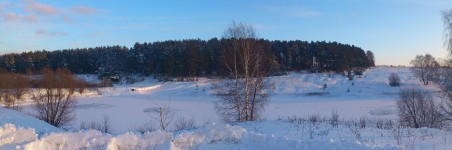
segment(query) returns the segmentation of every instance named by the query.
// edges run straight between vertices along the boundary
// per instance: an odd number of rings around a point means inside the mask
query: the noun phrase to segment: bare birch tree
[[[436,81],[439,83],[441,89],[444,93],[445,97],[440,104],[440,108],[441,113],[446,121],[448,121],[449,125],[452,125],[452,71],[452,58],[449,57],[444,60],[442,64],[440,80]],[[446,10],[441,12],[443,18],[444,28],[444,45],[447,49],[450,55],[451,53],[452,55],[452,9],[448,10]]]
[[[225,71],[226,79],[216,82],[213,87],[220,100],[215,103],[215,107],[219,115],[222,116],[224,121],[228,122],[239,121],[252,121],[258,118],[259,114],[268,102],[268,94],[266,94],[267,90],[271,87],[271,83],[267,79],[268,74],[270,71],[269,65],[265,63],[272,62],[268,55],[267,51],[257,39],[257,35],[253,26],[246,24],[233,22],[225,32],[222,40],[223,48],[221,51],[220,62]]]
[[[444,44],[447,48],[450,53],[452,53],[452,9],[443,11],[442,10],[442,14],[444,26]]]
[[[170,102],[167,103],[169,104],[165,104],[162,106],[157,106],[153,111],[156,116],[155,115],[155,119],[158,121],[158,125],[162,128],[161,129],[165,131],[169,131],[168,127],[172,122],[174,117],[174,113],[172,109],[170,107]]]

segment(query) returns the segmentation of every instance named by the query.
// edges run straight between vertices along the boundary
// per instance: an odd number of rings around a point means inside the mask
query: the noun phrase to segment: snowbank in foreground
[[[0,126],[2,126],[9,123],[14,124],[14,125],[26,128],[31,128],[35,130],[35,132],[41,135],[45,133],[56,132],[61,132],[62,130],[50,125],[45,122],[17,111],[9,109],[4,108],[0,106]]]
[[[36,134],[34,129],[26,129],[22,127],[17,127],[13,124],[8,123],[1,127],[0,128],[0,146],[10,144],[17,144],[25,142],[32,141],[37,139],[37,134]]]
[[[76,132],[69,132],[53,133],[42,137],[38,139],[33,129],[26,129],[10,124],[5,124],[0,130],[0,148],[6,144],[10,144],[10,148],[30,150],[59,149],[87,149],[91,150],[104,149],[114,150],[118,149],[171,149],[175,150],[180,149],[317,149],[332,150],[353,149],[357,150],[370,149],[375,149],[361,144],[354,143],[326,141],[310,141],[304,142],[290,139],[283,137],[278,137],[250,132],[239,126],[209,124],[192,131],[187,131],[176,136],[173,136],[173,133],[161,131],[149,132],[144,134],[126,133],[113,137],[108,134],[104,134],[98,131],[91,130]],[[379,149],[395,149],[389,147]],[[12,146],[11,144],[17,144]]]

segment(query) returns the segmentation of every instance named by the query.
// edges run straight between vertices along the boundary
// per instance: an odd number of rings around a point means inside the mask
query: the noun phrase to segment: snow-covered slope
[[[41,135],[47,133],[54,132],[58,132],[62,131],[62,130],[50,125],[43,121],[37,119],[33,117],[26,114],[21,113],[23,112],[18,112],[10,109],[6,109],[2,107],[0,107],[0,126],[2,126],[8,123],[18,126],[26,128],[31,128]]]
[[[286,75],[270,77],[269,79],[275,84],[275,88],[270,92],[276,95],[295,95],[302,96],[317,95],[314,93],[323,93],[323,96],[338,97],[348,96],[349,97],[377,97],[394,94],[398,93],[399,87],[390,87],[388,84],[388,76],[393,72],[398,74],[401,79],[402,87],[420,87],[421,85],[418,79],[414,77],[409,68],[405,67],[374,67],[365,71],[362,76],[355,76],[353,81],[344,76],[334,73],[310,73],[290,72]],[[212,94],[211,83],[217,81],[204,78],[200,78],[198,82],[159,82],[151,78],[147,78],[146,80],[130,85],[117,85],[113,88],[107,88],[101,91],[103,95],[141,94],[160,95],[181,95],[200,96]],[[420,88],[426,88],[430,90],[438,90],[434,86],[426,87],[425,86]],[[325,83],[327,87],[324,88]]]
[[[18,144],[35,140],[39,137],[53,132],[61,132],[62,130],[48,124],[47,123],[27,115],[13,110],[7,109],[0,107],[0,149],[8,149],[13,148],[15,144]]]
[[[408,68],[402,67],[376,67],[367,70],[361,78],[356,76],[354,80],[349,80],[345,76],[332,73],[323,73],[311,74],[292,72],[287,75],[270,77],[275,86],[271,93],[270,102],[262,116],[266,119],[273,120],[290,116],[299,116],[304,117],[313,114],[319,114],[325,116],[329,116],[332,110],[337,110],[341,117],[348,119],[358,119],[362,117],[396,118],[395,101],[398,97],[399,88],[413,87],[414,86],[431,90],[437,90],[436,86],[424,86],[414,77]],[[153,120],[145,110],[170,103],[177,117],[194,118],[198,125],[207,122],[221,122],[214,109],[212,104],[219,99],[212,95],[211,84],[214,80],[201,78],[196,82],[159,82],[151,77],[137,83],[117,85],[84,95],[79,97],[80,108],[77,112],[76,128],[82,121],[99,120],[105,114],[110,115],[116,133],[122,133]],[[389,87],[387,78],[391,72],[397,73],[402,81],[402,87]],[[124,122],[119,118],[126,118],[130,121]],[[322,87],[327,83],[327,89]]]
[[[361,78],[357,77],[353,80],[349,80],[344,76],[331,73],[308,74],[293,72],[283,76],[269,77],[275,84],[269,104],[262,115],[265,121],[243,123],[232,125],[222,124],[220,118],[216,114],[212,104],[219,99],[212,95],[211,84],[214,80],[202,78],[195,82],[158,82],[151,78],[147,78],[143,81],[133,84],[124,84],[89,92],[78,96],[78,105],[76,117],[70,132],[64,132],[30,116],[8,109],[0,108],[0,149],[137,149],[359,149],[396,149],[400,148],[439,149],[446,149],[451,146],[452,132],[430,129],[400,129],[395,126],[385,129],[377,128],[374,121],[381,119],[395,121],[396,117],[395,102],[399,88],[418,87],[433,91],[438,90],[435,86],[424,86],[414,77],[408,68],[400,67],[376,67],[366,71]],[[176,117],[191,118],[195,120],[196,129],[172,132],[158,131],[142,134],[134,133],[136,127],[155,122],[155,118],[149,111],[156,107],[169,104]],[[108,115],[112,124],[113,134],[105,134],[94,130],[82,131],[77,131],[80,123],[95,120],[101,120],[104,115]],[[322,123],[312,124],[302,119],[314,114],[327,119],[331,114],[335,110],[343,121],[339,127],[332,127],[324,118]],[[387,78],[391,72],[397,73],[402,81],[402,87],[389,87]],[[358,129],[353,126],[361,118],[368,118],[370,127]],[[32,105],[24,105],[24,112],[33,113]],[[288,121],[294,116],[299,117],[299,121]],[[90,75],[81,75],[85,78],[94,78]],[[323,88],[325,83],[328,88]]]
[[[377,97],[399,93],[399,87],[390,87],[388,84],[388,76],[393,72],[398,74],[401,79],[402,87],[410,87],[419,86],[420,84],[419,80],[414,77],[409,68],[403,67],[375,67],[370,69],[369,69],[361,76],[355,76],[354,80],[350,80],[345,76],[332,73],[302,74],[293,72],[286,76],[272,77],[272,81],[276,84],[276,88],[274,92],[277,94],[296,94],[323,93],[335,97],[351,96],[354,97]],[[425,88],[436,89],[429,87],[423,87]],[[327,88],[322,88],[326,84]]]

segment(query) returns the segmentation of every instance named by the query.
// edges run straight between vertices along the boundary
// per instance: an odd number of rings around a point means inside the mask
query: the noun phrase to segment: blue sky
[[[443,26],[440,11],[452,9],[452,2],[448,0],[314,0],[308,1],[282,0],[278,1],[262,0],[234,0],[222,1],[200,0],[182,0],[178,1],[168,0],[163,1],[139,0],[128,1],[124,0],[0,0],[0,53],[31,51],[44,49],[49,50],[68,48],[78,48],[108,45],[123,45],[131,48],[135,42],[149,42],[173,39],[189,39],[193,38],[208,39],[214,37],[221,37],[223,32],[232,21],[249,23],[253,25],[257,30],[259,37],[274,40],[298,40],[315,41],[319,40],[332,41],[355,45],[374,52],[376,56],[376,63],[380,65],[408,65],[415,55],[429,53],[438,58],[446,57],[447,53],[443,44]]]

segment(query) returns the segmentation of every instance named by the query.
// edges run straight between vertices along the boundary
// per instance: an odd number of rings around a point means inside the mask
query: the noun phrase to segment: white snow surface
[[[67,132],[49,125],[25,114],[33,114],[32,103],[26,102],[23,106],[24,110],[21,112],[0,108],[0,149],[154,149],[340,149],[449,149],[452,145],[452,132],[426,128],[416,129],[401,129],[394,127],[386,129],[376,128],[375,123],[369,123],[369,127],[361,129],[356,128],[353,122],[361,118],[367,118],[369,122],[383,119],[396,121],[395,101],[398,97],[399,88],[418,87],[432,91],[439,91],[435,85],[423,86],[412,74],[408,68],[402,67],[376,67],[367,70],[362,77],[357,77],[353,80],[349,80],[344,76],[332,73],[323,73],[311,74],[292,72],[287,75],[268,78],[275,84],[274,90],[268,91],[271,95],[269,103],[262,115],[264,121],[241,123],[232,125],[221,123],[221,119],[216,114],[212,104],[219,99],[212,95],[211,84],[214,80],[202,78],[195,82],[158,82],[150,77],[140,82],[133,84],[123,84],[88,92],[78,96],[78,107],[76,113],[76,119],[69,128]],[[174,114],[174,120],[181,117],[194,119],[197,128],[189,130],[173,131],[173,126],[169,127],[172,132],[160,131],[155,131],[142,134],[135,132],[136,128],[148,124],[158,127],[152,109],[168,104]],[[104,115],[108,115],[112,124],[113,134],[107,134],[92,130],[78,130],[80,122],[101,121]],[[392,71],[400,76],[402,83],[402,87],[389,87],[387,78]],[[333,127],[326,121],[333,111],[337,111],[342,123],[337,127]],[[306,118],[312,115],[318,115],[325,121],[313,123],[299,118]],[[80,77],[95,80],[92,75],[80,75]],[[323,88],[326,83],[327,88]]]
[[[308,150],[312,149],[339,150],[353,149],[357,150],[378,149],[399,149],[399,148],[387,145],[380,147],[366,145],[359,142],[339,141],[330,140],[326,141],[314,140],[308,140],[306,141],[294,139],[284,136],[267,135],[259,133],[249,132],[244,128],[240,126],[235,126],[220,124],[207,124],[197,129],[189,131],[176,135],[170,132],[159,131],[147,132],[142,135],[130,132],[118,135],[114,137],[108,134],[103,134],[99,131],[91,130],[75,132],[70,132],[54,133],[42,137],[38,139],[33,135],[33,130],[16,130],[12,124],[7,124],[2,128],[10,128],[11,134],[7,134],[8,138],[20,137],[25,139],[16,139],[14,143],[19,143],[14,146],[15,149],[36,150],[59,149],[86,149],[90,150],[107,149],[111,150],[130,149],[170,149],[174,150],[183,149],[261,149],[265,150],[280,149],[293,149]],[[0,143],[0,148],[9,148],[2,143]]]
[[[321,73],[311,74],[291,72],[287,75],[270,77],[275,87],[271,92],[270,102],[262,115],[263,119],[272,120],[294,116],[305,117],[312,114],[318,114],[324,116],[329,116],[332,110],[336,110],[345,119],[358,119],[362,117],[379,118],[396,118],[395,101],[398,97],[399,88],[418,87],[434,91],[439,90],[434,86],[422,86],[418,79],[414,77],[408,68],[400,67],[377,67],[367,70],[361,78],[357,77],[353,80],[349,80],[344,76],[332,73]],[[213,103],[219,99],[212,95],[211,84],[214,80],[201,78],[196,82],[158,82],[150,77],[143,81],[133,84],[124,84],[87,93],[78,97],[79,105],[77,112],[77,120],[72,124],[76,129],[82,121],[100,120],[104,114],[110,115],[115,134],[127,132],[152,121],[155,121],[150,110],[157,107],[169,104],[175,113],[175,117],[193,118],[198,125],[208,122],[222,122],[213,107]],[[397,72],[402,81],[402,87],[389,87],[387,78],[391,72]],[[327,84],[327,88],[323,89],[323,84]]]
[[[35,132],[40,133],[40,135],[47,133],[54,132],[58,132],[62,131],[62,130],[50,125],[45,122],[23,113],[1,107],[0,108],[0,125],[11,124],[17,126],[19,126],[25,128],[30,128],[35,130]],[[12,128],[12,126],[8,126],[7,128]]]

